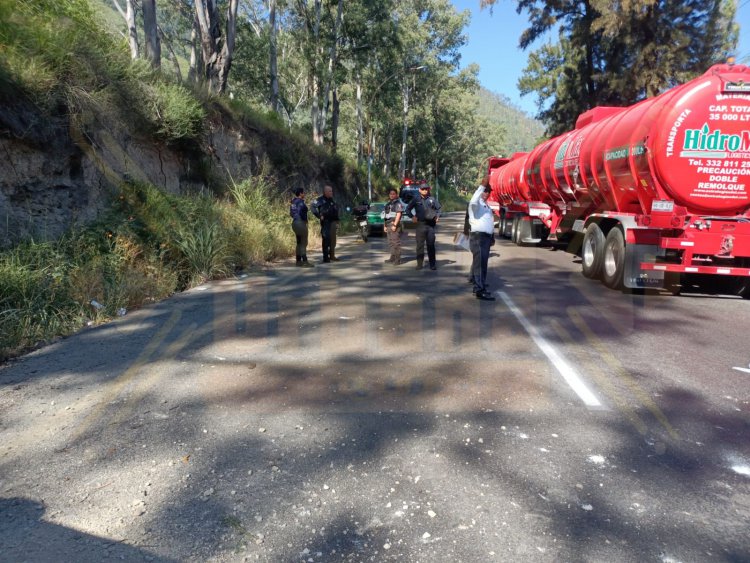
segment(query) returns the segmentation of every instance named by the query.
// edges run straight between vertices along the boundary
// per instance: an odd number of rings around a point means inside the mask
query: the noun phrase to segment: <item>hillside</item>
[[[504,141],[506,145],[502,153],[509,155],[514,152],[527,151],[533,148],[544,134],[544,126],[517,107],[513,105],[509,98],[501,94],[495,93],[485,88],[481,88],[477,95],[479,100],[478,115],[480,119],[494,125],[498,125],[504,129],[506,133]]]

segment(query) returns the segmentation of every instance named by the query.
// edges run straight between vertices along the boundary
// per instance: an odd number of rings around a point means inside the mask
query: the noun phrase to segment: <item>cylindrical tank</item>
[[[750,68],[743,65],[714,65],[702,76],[659,95],[626,108],[598,107],[581,115],[574,130],[539,145],[528,155],[514,155],[509,163],[494,173],[491,184],[501,197],[557,205],[573,202],[582,203],[593,209],[641,214],[651,213],[652,200],[671,200],[691,214],[733,215],[750,212]]]

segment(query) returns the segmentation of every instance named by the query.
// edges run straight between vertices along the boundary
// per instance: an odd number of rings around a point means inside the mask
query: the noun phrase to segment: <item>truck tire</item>
[[[597,224],[593,223],[586,228],[581,249],[582,267],[582,272],[584,276],[590,279],[597,279],[601,276],[604,259],[605,237],[603,232]]]
[[[526,246],[531,243],[525,243],[524,239],[532,238],[532,225],[531,221],[525,220],[528,217],[525,215],[519,216],[516,238],[516,244],[519,246]]]
[[[625,250],[625,245],[624,234],[620,228],[612,228],[606,238],[604,248],[604,256],[602,274],[602,279],[605,285],[610,288],[620,290],[624,288]]]
[[[506,215],[503,211],[500,216],[499,227],[499,237],[502,238],[507,238],[507,233],[506,235],[507,227],[507,222]]]
[[[518,244],[518,240],[517,235],[518,237],[518,231],[519,215],[515,215],[512,222],[511,227],[511,240],[514,244]]]

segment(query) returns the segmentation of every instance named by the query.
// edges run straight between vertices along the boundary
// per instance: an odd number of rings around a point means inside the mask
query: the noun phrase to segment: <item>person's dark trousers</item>
[[[307,257],[306,253],[308,241],[308,226],[306,222],[300,219],[295,219],[292,223],[292,229],[296,238],[296,250],[295,250],[297,262],[303,261],[307,261]]]
[[[395,231],[392,228],[393,223],[386,223],[386,232],[390,253],[389,261],[395,265],[400,264],[401,252],[401,226],[399,225]]]
[[[474,293],[483,293],[487,291],[486,281],[489,257],[493,234],[478,232],[472,232],[470,236],[470,245],[474,259],[472,265],[472,272],[474,279]]]
[[[480,263],[480,251],[479,246],[477,241],[478,239],[470,233],[469,236],[469,248],[472,254],[472,262],[470,268],[469,275],[469,279],[470,283],[475,284],[475,292],[476,290],[476,285],[475,280],[477,279],[475,276],[475,271],[478,267]]]
[[[325,262],[329,262],[331,258],[332,248],[332,241],[334,222],[332,221],[323,220],[321,223],[322,251],[323,255],[323,259]]]
[[[417,225],[416,232],[416,257],[418,267],[422,265],[424,261],[425,245],[426,243],[429,263],[430,267],[434,269],[436,265],[435,230],[435,226],[421,222]]]

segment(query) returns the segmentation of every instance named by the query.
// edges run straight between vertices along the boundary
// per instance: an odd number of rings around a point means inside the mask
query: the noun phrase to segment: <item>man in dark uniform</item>
[[[384,207],[384,228],[387,238],[390,250],[390,258],[384,261],[396,265],[400,265],[401,247],[401,241],[400,239],[403,228],[401,224],[404,206],[398,195],[398,191],[394,188],[389,189],[389,200]]]
[[[311,210],[316,217],[320,220],[321,226],[323,261],[325,263],[340,260],[335,256],[336,236],[339,220],[339,213],[337,205],[333,199],[333,188],[329,185],[325,185],[323,195],[317,198],[311,205]]]
[[[435,227],[439,220],[441,207],[437,200],[430,195],[430,186],[422,184],[419,188],[419,194],[412,199],[407,206],[404,212],[405,216],[410,216],[413,210],[415,214],[412,220],[417,223],[416,234],[416,252],[417,264],[416,269],[420,271],[423,267],[424,257],[424,248],[426,242],[430,270],[436,270]]]

